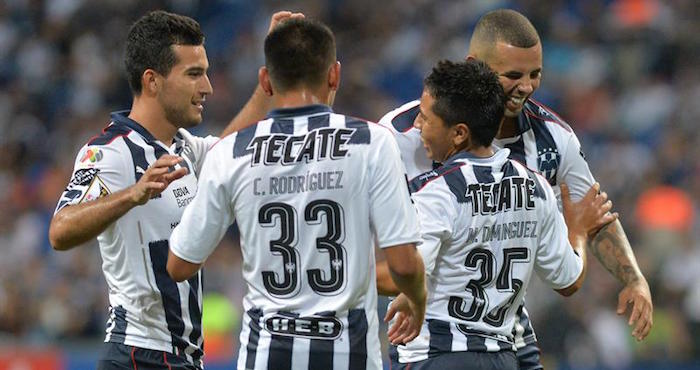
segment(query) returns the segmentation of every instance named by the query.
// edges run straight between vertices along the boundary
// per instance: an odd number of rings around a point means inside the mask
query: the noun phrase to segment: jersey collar
[[[489,157],[479,157],[465,151],[461,151],[453,155],[445,161],[445,164],[450,163],[457,161],[462,161],[466,160],[472,163],[479,164],[486,164],[494,162],[494,161],[499,162],[503,159],[508,157],[510,150],[506,148],[499,149],[493,146],[492,147],[494,150],[494,154]]]
[[[115,111],[110,114],[112,121],[118,124],[125,125],[140,134],[146,141],[151,142],[156,142],[157,140],[152,134],[137,122],[128,117],[130,110],[123,110],[121,111]]]
[[[332,113],[332,110],[329,106],[320,104],[313,104],[311,105],[303,106],[299,107],[274,109],[268,112],[265,118],[280,118],[296,116],[302,116],[315,114],[322,113]]]
[[[528,99],[525,103],[522,109],[517,118],[517,132],[516,136],[521,135],[527,131],[531,129],[528,116],[526,112],[529,108],[530,100]]]

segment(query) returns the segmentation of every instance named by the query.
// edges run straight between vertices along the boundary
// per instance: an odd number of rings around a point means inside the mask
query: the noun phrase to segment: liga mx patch
[[[87,147],[85,153],[81,156],[80,163],[83,164],[90,164],[98,162],[103,158],[103,154],[101,150],[98,148],[93,148]]]

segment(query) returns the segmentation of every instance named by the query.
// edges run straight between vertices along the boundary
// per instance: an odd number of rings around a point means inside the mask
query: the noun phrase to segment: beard
[[[164,110],[165,116],[167,120],[177,127],[182,128],[186,128],[193,127],[199,124],[202,120],[201,115],[193,115],[190,111],[191,107],[187,106],[175,104],[168,104],[167,102],[161,101],[161,104]]]

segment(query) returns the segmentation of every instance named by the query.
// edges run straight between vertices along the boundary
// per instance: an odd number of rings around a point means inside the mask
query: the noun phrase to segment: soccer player
[[[389,129],[363,120],[334,113],[330,108],[340,81],[340,64],[336,59],[335,40],[330,30],[320,23],[303,19],[284,21],[268,35],[265,41],[265,66],[259,73],[260,86],[271,99],[273,108],[264,120],[225,138],[212,148],[205,161],[197,193],[171,237],[167,272],[178,282],[190,278],[212,252],[231,223],[238,221],[243,257],[243,277],[249,287],[243,303],[245,312],[238,362],[238,369],[382,369],[376,310],[375,266],[373,243],[375,237],[384,252],[395,283],[407,298],[410,322],[405,328],[405,336],[414,337],[419,333],[425,310],[424,266],[415,246],[420,240],[417,217],[404,182],[400,154]]]
[[[103,269],[109,289],[110,310],[103,352],[97,365],[98,369],[144,368],[179,369],[198,369],[202,367],[201,298],[201,278],[199,274],[179,284],[167,276],[166,267],[169,235],[197,190],[197,178],[207,151],[219,138],[193,136],[184,129],[200,124],[206,96],[213,92],[207,75],[208,63],[204,46],[204,36],[198,23],[191,18],[156,10],[144,16],[131,27],[126,44],[125,63],[133,98],[132,110],[112,113],[112,122],[79,151],[71,180],[59,201],[49,229],[49,240],[56,250],[68,250],[97,237],[103,262]],[[273,14],[271,29],[278,21],[293,16],[289,11]]]
[[[572,199],[578,201],[595,182],[581,150],[579,141],[569,125],[550,109],[532,99],[532,95],[539,86],[542,72],[542,46],[536,30],[525,16],[513,10],[500,9],[487,13],[478,22],[473,33],[467,58],[477,58],[484,61],[499,75],[499,79],[508,97],[504,119],[493,145],[510,149],[510,157],[540,172],[554,188],[555,193],[561,204],[559,189],[553,185],[566,184],[570,186]],[[589,241],[588,248],[609,272],[625,285],[619,296],[617,312],[622,315],[629,305],[633,305],[628,324],[635,326],[631,334],[639,340],[644,339],[651,329],[653,307],[647,282],[639,269],[633,252],[619,220],[615,220],[596,231]],[[419,112],[419,100],[405,104],[384,116],[380,121],[395,132],[409,178],[433,168],[433,162],[426,155],[420,141],[420,132],[412,126]],[[536,341],[525,307],[520,307],[521,316],[514,329],[521,369],[541,369]]]
[[[567,225],[558,209],[555,194],[546,179],[509,157],[509,149],[497,150],[490,146],[504,113],[505,96],[495,73],[482,61],[469,60],[459,63],[440,61],[426,79],[416,123],[429,158],[443,165],[417,177],[410,182],[413,199],[418,210],[423,244],[418,248],[424,259],[429,296],[425,325],[419,337],[398,348],[398,358],[392,360],[393,369],[458,369],[467,364],[474,369],[519,369],[512,333],[517,306],[521,303],[533,270],[563,296],[572,295],[581,285],[585,276],[587,224],[609,222],[616,216],[606,213],[612,205],[604,197],[591,190],[584,201],[592,206],[572,214],[567,239]],[[391,305],[389,312],[405,304],[405,298],[400,294]],[[396,335],[390,331],[390,339],[396,342]],[[570,211],[566,203],[565,212]]]

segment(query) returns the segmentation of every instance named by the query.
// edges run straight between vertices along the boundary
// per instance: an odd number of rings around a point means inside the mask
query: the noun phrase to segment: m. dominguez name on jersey
[[[534,180],[517,177],[506,177],[499,183],[483,183],[469,184],[465,194],[467,202],[471,202],[473,215],[490,215],[506,211],[515,211],[524,209],[529,210],[536,208],[534,199],[535,195],[536,187]]]
[[[348,152],[347,145],[356,130],[351,128],[325,128],[311,131],[303,135],[270,134],[255,137],[245,149],[252,151],[251,165],[255,166],[260,164],[267,165],[281,164],[286,165],[329,159],[333,160],[345,157]]]

